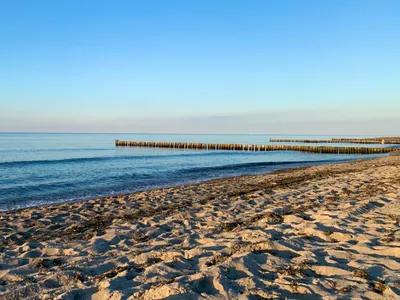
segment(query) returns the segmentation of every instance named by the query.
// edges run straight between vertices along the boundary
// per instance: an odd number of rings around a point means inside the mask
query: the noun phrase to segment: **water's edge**
[[[202,182],[213,179],[244,175],[264,174],[281,169],[363,159],[375,156],[359,154],[327,154],[286,151],[259,152],[247,151],[184,150],[125,147],[115,147],[114,140],[144,140],[153,141],[162,140],[176,142],[238,143],[245,144],[268,144],[270,135],[214,135],[100,134],[4,134],[0,133],[0,210],[8,210],[54,203],[58,203],[131,193],[138,191]]]
[[[377,160],[381,158],[390,155],[384,155],[377,157],[367,157],[360,159],[351,159],[347,160],[326,162],[318,164],[314,164],[310,165],[293,167],[282,168],[268,172],[255,174],[249,174],[223,177],[212,179],[207,179],[201,180],[194,182],[185,183],[181,184],[175,184],[145,189],[124,193],[115,194],[103,195],[99,197],[91,197],[83,199],[70,200],[66,201],[56,201],[44,204],[29,206],[21,208],[11,209],[6,210],[0,209],[0,212],[11,213],[19,211],[29,210],[33,210],[40,207],[50,207],[54,205],[65,204],[70,204],[84,202],[92,200],[99,200],[114,199],[129,196],[140,193],[145,192],[167,189],[171,188],[195,186],[200,184],[217,183],[217,182],[249,177],[260,177],[265,176],[271,174],[278,174],[282,172],[288,173],[297,170],[305,169],[316,166],[325,166],[341,164],[351,164],[357,161],[366,160]]]

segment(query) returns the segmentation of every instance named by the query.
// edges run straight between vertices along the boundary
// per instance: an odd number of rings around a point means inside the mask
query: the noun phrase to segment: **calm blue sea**
[[[114,139],[137,141],[160,141],[222,143],[268,144],[269,137],[324,139],[330,136],[216,135],[140,134],[84,134],[0,133],[0,210],[6,210],[51,203],[77,200],[137,191],[141,190],[202,181],[210,179],[239,175],[265,173],[284,168],[330,163],[331,162],[353,160],[372,156],[350,155],[315,154],[286,151],[274,152],[245,152],[182,150],[138,148],[115,148]]]

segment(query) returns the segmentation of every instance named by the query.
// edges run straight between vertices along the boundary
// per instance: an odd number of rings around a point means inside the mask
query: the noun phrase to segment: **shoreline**
[[[155,190],[161,190],[171,188],[186,187],[201,184],[211,183],[215,181],[227,180],[237,178],[256,176],[264,176],[277,173],[282,172],[300,169],[304,169],[312,167],[351,163],[359,161],[363,161],[374,160],[389,156],[396,155],[400,155],[400,151],[390,153],[382,154],[378,157],[369,157],[353,159],[345,159],[337,161],[331,161],[327,162],[321,161],[311,163],[319,163],[314,165],[306,166],[289,167],[271,171],[269,172],[253,174],[237,175],[225,177],[211,179],[207,179],[181,184],[179,183],[175,184],[167,185],[163,187],[157,187],[146,189],[141,189],[136,191],[124,193],[111,194],[95,197],[90,196],[86,198],[82,199],[70,200],[57,202],[53,202],[29,206],[20,208],[16,208],[4,210],[0,210],[0,215],[3,213],[13,212],[17,212],[23,210],[44,207],[61,204],[65,204],[81,202],[92,200],[103,200],[117,197],[121,197],[133,195],[137,193],[147,192]],[[289,164],[292,162],[286,162]],[[310,163],[306,161],[305,163]]]
[[[362,297],[369,299],[393,299],[400,296],[400,237],[400,156],[393,155],[340,163],[284,169],[261,175],[246,175],[209,180],[202,182],[85,200],[44,205],[0,212],[0,299],[69,299],[75,297],[79,299],[178,299],[183,297],[189,299],[251,299],[292,297],[299,299],[319,298]]]

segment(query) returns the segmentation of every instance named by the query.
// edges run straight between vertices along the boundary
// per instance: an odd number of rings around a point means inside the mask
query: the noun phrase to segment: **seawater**
[[[198,182],[211,179],[242,175],[267,173],[279,169],[347,161],[372,157],[363,155],[316,154],[286,151],[269,152],[177,150],[172,149],[115,147],[114,140],[147,141],[263,144],[269,144],[269,138],[322,139],[329,139],[331,136],[247,135],[196,135],[174,134],[93,134],[25,133],[0,133],[0,210],[5,210],[119,194],[148,189]]]

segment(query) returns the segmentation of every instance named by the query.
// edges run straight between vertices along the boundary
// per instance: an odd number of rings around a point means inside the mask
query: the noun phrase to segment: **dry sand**
[[[280,299],[400,299],[400,155],[382,158],[351,163],[286,170],[267,175],[245,176],[86,201],[53,205],[0,213],[0,299]]]

